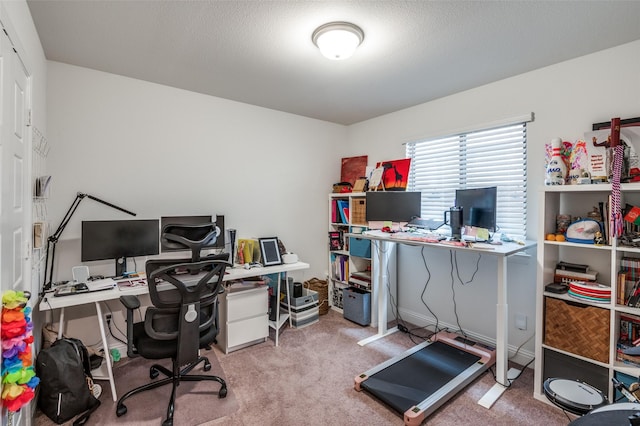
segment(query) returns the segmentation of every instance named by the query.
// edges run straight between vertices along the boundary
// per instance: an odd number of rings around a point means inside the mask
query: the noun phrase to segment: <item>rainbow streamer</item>
[[[39,379],[36,375],[33,363],[32,344],[34,339],[32,333],[33,325],[30,317],[31,309],[27,304],[30,294],[26,292],[7,290],[2,296],[1,330],[2,348],[2,363],[1,367],[2,381],[2,391],[1,396],[3,405],[9,412],[14,413],[18,411],[35,397],[35,389],[39,383]]]

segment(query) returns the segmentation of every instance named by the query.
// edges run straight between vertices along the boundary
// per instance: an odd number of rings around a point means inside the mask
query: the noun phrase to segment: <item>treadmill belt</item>
[[[423,401],[458,375],[480,360],[480,356],[466,352],[442,342],[436,341],[431,344],[372,375],[361,383],[362,387],[390,406],[401,414]]]

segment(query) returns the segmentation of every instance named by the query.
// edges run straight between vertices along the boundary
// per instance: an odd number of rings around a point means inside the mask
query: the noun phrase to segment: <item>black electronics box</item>
[[[545,286],[545,291],[551,292],[552,293],[556,293],[560,294],[565,293],[568,291],[568,285],[567,285],[563,283],[550,283]]]

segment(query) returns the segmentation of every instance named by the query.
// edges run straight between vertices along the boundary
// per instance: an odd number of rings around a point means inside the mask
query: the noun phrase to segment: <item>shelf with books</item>
[[[329,298],[331,307],[338,310],[342,310],[342,290],[346,287],[353,286],[370,290],[370,282],[367,287],[366,279],[360,274],[366,274],[371,265],[371,244],[369,240],[365,240],[354,237],[346,237],[346,233],[359,233],[367,229],[366,214],[366,193],[340,193],[329,195],[329,228],[328,232],[329,244]]]
[[[534,398],[547,401],[542,388],[544,381],[555,371],[567,371],[567,378],[590,382],[589,372],[597,371],[603,385],[601,390],[609,399],[615,395],[610,379],[620,373],[635,377],[640,376],[640,355],[625,354],[625,359],[619,354],[637,339],[627,340],[621,328],[629,327],[629,318],[638,318],[632,322],[640,339],[640,238],[634,242],[633,227],[625,226],[623,237],[610,239],[603,245],[550,241],[545,238],[548,233],[556,233],[558,215],[567,215],[573,218],[585,217],[602,203],[606,212],[612,185],[600,184],[595,185],[571,185],[545,188],[540,194],[540,217],[538,231],[538,239],[545,242],[538,244],[538,262],[536,328],[536,364],[534,370]],[[551,299],[564,301],[569,316],[563,317],[563,324],[578,324],[589,331],[589,345],[591,341],[608,342],[606,347],[601,349],[597,357],[580,354],[572,337],[564,343],[560,340],[551,343],[544,340],[549,315],[557,315],[549,310],[546,301]],[[605,293],[610,293],[610,301],[603,303],[586,298],[582,300],[566,293],[560,294],[545,290],[546,285],[555,281],[571,282],[572,279],[581,279],[585,284],[584,291],[606,299]],[[623,184],[621,193],[623,216],[631,210],[628,206],[640,206],[640,184]],[[569,272],[557,267],[560,262],[575,263],[587,268],[582,271],[573,271],[575,276],[565,277]],[[589,309],[598,313],[598,320],[588,326],[583,312]],[[605,322],[609,324],[606,331],[594,331],[593,324]],[[574,368],[571,359],[575,360],[582,368]],[[597,283],[604,287],[594,287]]]

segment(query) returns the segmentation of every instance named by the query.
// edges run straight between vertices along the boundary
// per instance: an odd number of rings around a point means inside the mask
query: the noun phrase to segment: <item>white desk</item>
[[[61,308],[58,338],[62,337],[64,325],[64,316],[65,308],[94,303],[101,337],[105,355],[105,362],[107,370],[107,377],[110,383],[113,402],[117,401],[117,397],[109,349],[100,302],[114,300],[124,295],[141,295],[148,294],[147,286],[132,287],[126,290],[120,290],[116,285],[115,289],[79,294],[70,296],[56,297],[51,293],[46,294],[39,303],[39,311],[46,311]],[[225,281],[237,280],[264,275],[285,273],[309,268],[309,264],[301,262],[296,263],[246,269],[240,267],[228,268],[223,279]],[[280,318],[280,310],[278,306],[275,324],[270,322],[270,326],[276,330],[275,345],[277,346],[280,327],[290,316]],[[276,294],[280,293],[281,280],[278,279]]]
[[[377,311],[378,333],[357,343],[363,345],[397,331],[397,328],[387,329],[387,310],[388,298],[384,283],[389,283],[389,277],[385,275],[389,269],[389,257],[394,251],[393,244],[401,244],[432,247],[436,249],[441,249],[480,252],[480,253],[497,257],[497,284],[496,327],[496,377],[497,383],[477,403],[489,409],[507,388],[503,384],[508,384],[508,337],[507,270],[507,257],[535,246],[535,241],[525,241],[524,244],[508,243],[492,246],[490,250],[486,248],[462,247],[441,243],[431,243],[401,238],[394,238],[392,234],[376,231],[370,231],[360,234],[347,234],[347,236],[368,239],[373,242],[373,251],[372,256],[374,273],[372,277],[372,299],[377,302]],[[515,374],[519,371],[514,369],[511,373]]]

